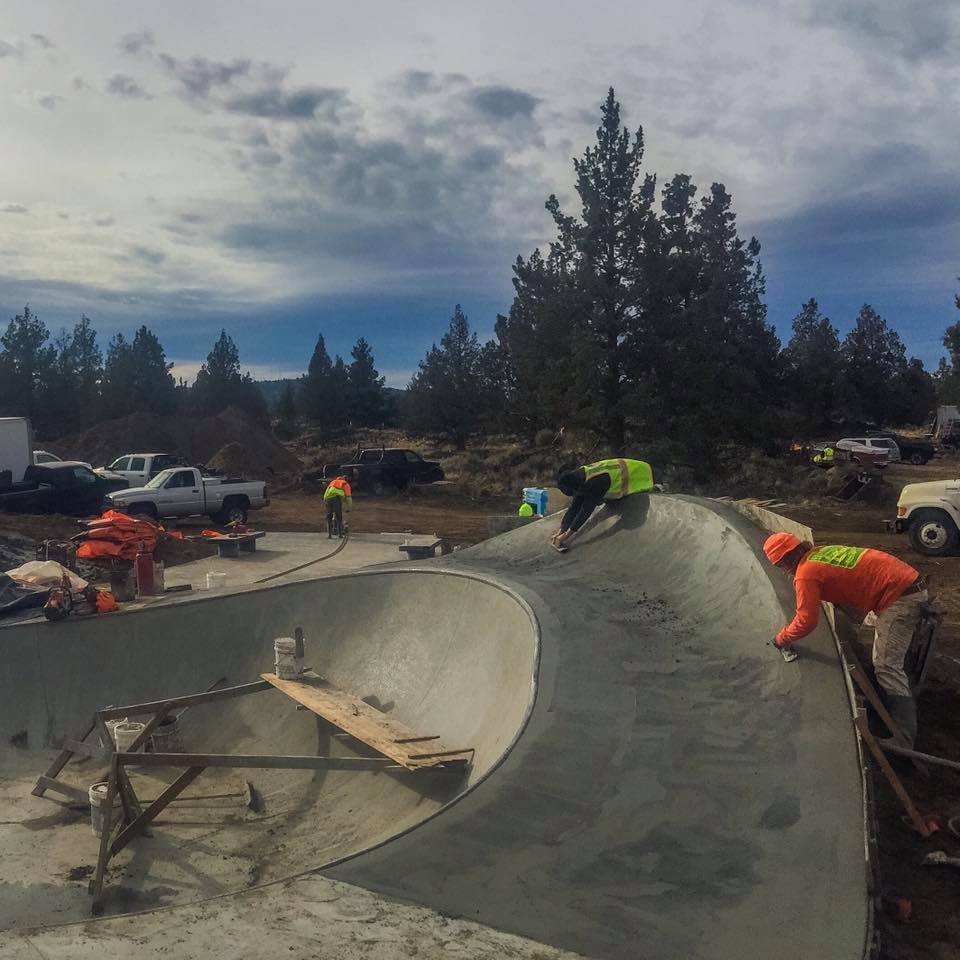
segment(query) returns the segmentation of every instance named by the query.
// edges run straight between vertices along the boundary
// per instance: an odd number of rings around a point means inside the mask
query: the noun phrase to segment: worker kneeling
[[[793,574],[796,597],[795,618],[777,634],[774,644],[781,649],[810,634],[817,627],[821,600],[842,607],[853,607],[865,614],[872,611],[877,619],[872,656],[877,681],[886,694],[889,712],[912,746],[918,732],[916,707],[905,668],[905,659],[928,598],[926,581],[913,567],[879,550],[846,546],[824,546],[816,548],[786,532],[774,533],[765,541],[764,551],[769,561],[782,570]]]
[[[637,460],[620,458],[603,460],[559,473],[557,485],[561,492],[573,499],[562,519],[559,531],[551,537],[551,543],[559,550],[567,550],[566,543],[583,525],[595,509],[605,501],[619,500],[631,494],[648,492],[654,488],[652,469],[648,463]]]
[[[345,526],[344,519],[344,504],[348,512],[352,506],[352,491],[350,485],[345,476],[340,475],[328,484],[323,496],[328,534],[328,539],[332,538],[335,530],[341,539],[344,535]]]

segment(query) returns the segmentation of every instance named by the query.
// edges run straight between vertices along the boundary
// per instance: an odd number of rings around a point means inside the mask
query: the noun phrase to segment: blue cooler
[[[523,489],[523,501],[532,505],[536,513],[541,516],[545,515],[547,511],[548,491],[544,488],[528,487]]]

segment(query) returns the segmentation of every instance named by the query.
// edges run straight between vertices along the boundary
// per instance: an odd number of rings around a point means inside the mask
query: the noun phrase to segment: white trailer
[[[27,418],[13,417],[9,418],[0,418],[0,487],[4,484],[5,471],[10,471],[9,482],[14,483],[22,481],[26,470],[33,462],[33,438],[30,422]]]

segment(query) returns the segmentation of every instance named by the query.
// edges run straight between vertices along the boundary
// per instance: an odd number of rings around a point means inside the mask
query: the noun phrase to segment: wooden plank
[[[124,828],[110,847],[110,856],[114,856],[127,845],[134,836],[143,830],[188,786],[203,772],[204,766],[191,766],[169,786],[131,823]]]
[[[269,689],[270,685],[261,679],[260,681],[178,697],[168,698],[161,700],[108,708],[97,712],[103,720],[116,719],[156,712],[168,703],[175,707],[187,707],[231,698],[263,690]]]
[[[45,789],[50,789],[49,785],[42,785],[40,781],[51,780],[57,776],[73,756],[73,751],[65,745],[46,771],[44,775],[39,778],[32,791],[32,795],[39,797],[43,796]],[[96,718],[94,718],[78,740],[83,741],[94,729],[96,725]]]
[[[913,759],[921,760],[931,764],[945,767],[951,769],[960,770],[960,762],[918,751],[912,749],[889,743],[877,744],[884,750],[891,753]]]
[[[89,884],[88,891],[95,898],[94,911],[97,907],[97,900],[102,890],[104,875],[110,854],[109,849],[110,841],[113,830],[113,803],[116,795],[118,783],[119,762],[116,754],[112,756],[108,782],[108,787],[103,810],[103,818],[98,859],[95,874]]]
[[[153,731],[168,715],[174,706],[173,702],[167,701],[147,723],[141,732],[128,747],[128,752],[135,752],[144,744],[151,735]]]
[[[117,787],[121,800],[124,816],[124,823],[129,823],[141,813],[141,807],[125,770],[121,765],[118,769],[118,782]],[[116,749],[114,740],[110,730],[103,718],[102,714],[98,712],[95,718],[100,730],[102,739],[111,757],[116,755]]]
[[[304,755],[241,755],[217,754],[150,753],[119,753],[124,766],[159,767],[189,767],[193,766],[239,768],[319,769],[353,770],[357,771],[391,769],[396,768],[392,760],[384,757],[327,757]]]
[[[35,790],[40,787],[41,791],[47,790],[58,793],[74,801],[86,804],[90,803],[87,791],[81,789],[53,778],[43,775],[38,778]],[[33,794],[41,797],[43,792]]]
[[[407,769],[411,770],[431,767],[441,763],[470,764],[473,752],[464,750],[452,751],[438,739],[433,744],[436,748],[435,754],[428,757],[417,757],[412,749],[401,741],[415,743],[419,735],[398,721],[379,711],[362,700],[335,687],[320,677],[308,677],[295,681],[281,679],[270,673],[263,673],[262,678],[299,703]]]
[[[925,822],[918,812],[905,788],[870,731],[867,719],[864,711],[860,710],[855,720],[856,726],[862,738],[896,794],[900,800],[915,829],[922,837],[927,838],[930,832]]]
[[[879,695],[866,675],[860,662],[850,643],[843,641],[840,646],[849,673],[863,694],[877,713],[898,746],[908,749],[910,745],[905,736],[888,712]],[[929,778],[929,772],[924,765],[914,758],[912,762],[914,766],[921,775]]]

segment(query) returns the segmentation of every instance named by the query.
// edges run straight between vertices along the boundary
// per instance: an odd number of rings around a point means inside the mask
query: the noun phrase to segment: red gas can
[[[142,541],[138,547],[134,565],[138,596],[152,595],[155,589],[154,580],[153,555],[147,549]]]

